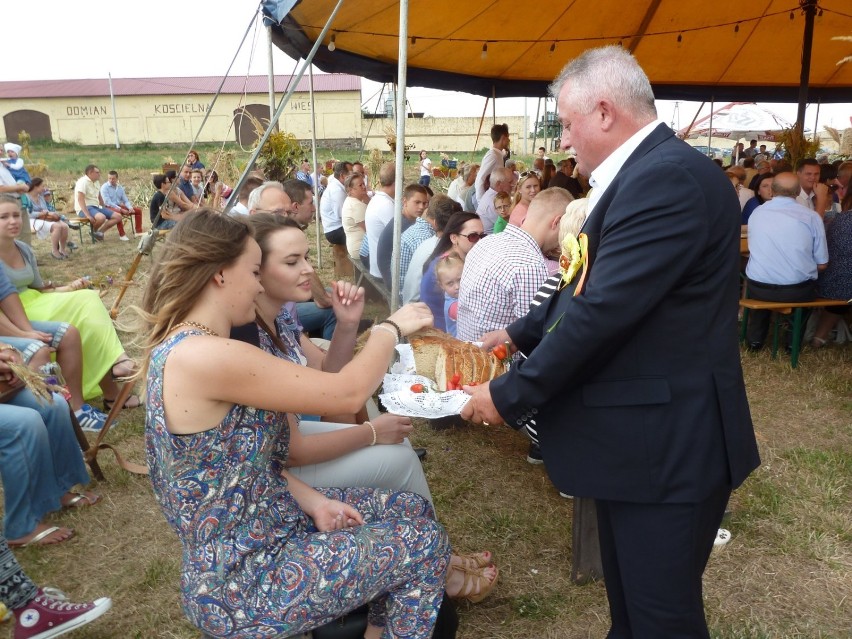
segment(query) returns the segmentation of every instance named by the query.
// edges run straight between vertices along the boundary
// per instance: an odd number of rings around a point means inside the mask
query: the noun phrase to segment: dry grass
[[[852,345],[804,352],[798,370],[791,370],[788,359],[771,360],[767,352],[742,358],[764,464],[732,498],[731,544],[713,554],[705,577],[707,613],[714,637],[727,639],[848,638],[852,624],[852,365]],[[461,607],[461,639],[561,639],[605,636],[608,616],[604,587],[599,583],[581,587],[570,584],[572,502],[560,498],[541,467],[525,463],[526,443],[508,428],[478,427],[436,432],[421,424],[412,439],[430,451],[425,464],[439,514],[458,550],[492,549],[501,569],[501,582],[494,595],[480,605]],[[95,487],[106,498],[98,507],[49,516],[49,521],[75,528],[76,538],[58,546],[20,550],[16,556],[38,583],[61,586],[77,598],[112,595],[116,609],[103,620],[69,636],[96,639],[164,637],[186,639],[200,636],[184,619],[178,600],[180,548],[153,499],[147,478],[127,475],[103,452],[99,458],[108,480]],[[44,275],[57,281],[85,274],[120,279],[136,252],[134,243],[119,243],[113,233],[98,247],[87,243],[66,263],[51,260],[44,242],[35,242]],[[107,439],[133,460],[143,462],[143,413],[139,409],[127,412]],[[145,257],[118,322],[128,324],[128,305],[139,298],[151,259]],[[117,290],[113,286],[104,300],[109,307]],[[326,255],[324,277],[329,277],[330,255]],[[121,337],[127,345],[135,336],[124,332]],[[370,315],[386,312],[372,304]]]

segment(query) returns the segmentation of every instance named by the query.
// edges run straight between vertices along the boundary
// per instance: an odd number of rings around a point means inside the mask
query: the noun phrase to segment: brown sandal
[[[461,566],[451,565],[449,570],[454,570],[463,573],[463,582],[460,590],[458,594],[450,597],[451,599],[473,603],[479,603],[491,594],[498,580],[499,575],[499,571],[495,566],[495,574],[493,580],[489,580],[484,574],[484,569],[473,569]],[[479,592],[473,592],[475,589],[474,579],[479,581]]]
[[[493,557],[490,552],[486,551],[480,553],[461,555],[457,555],[462,567],[470,569],[479,569],[488,567],[493,565]]]

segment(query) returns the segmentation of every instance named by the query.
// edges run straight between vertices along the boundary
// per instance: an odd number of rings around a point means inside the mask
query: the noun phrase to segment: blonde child
[[[453,252],[445,255],[436,262],[435,269],[437,282],[444,293],[444,309],[446,332],[455,337],[458,305],[458,296],[464,261],[457,253]]]
[[[498,219],[496,221],[492,232],[495,234],[504,230],[508,223],[512,207],[511,195],[504,191],[500,191],[495,195],[494,202],[494,207],[498,215]]]

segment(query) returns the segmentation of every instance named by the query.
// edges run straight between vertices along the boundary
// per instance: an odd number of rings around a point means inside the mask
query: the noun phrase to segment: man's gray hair
[[[248,210],[256,210],[263,194],[268,188],[274,188],[282,192],[286,192],[283,186],[280,182],[274,181],[267,181],[262,184],[251,191],[248,199],[247,206]]]
[[[633,55],[620,46],[612,45],[588,50],[567,64],[549,87],[551,95],[557,98],[566,82],[571,82],[571,101],[579,113],[587,114],[591,112],[600,99],[607,99],[635,116],[653,119],[657,117],[653,91],[647,76]]]

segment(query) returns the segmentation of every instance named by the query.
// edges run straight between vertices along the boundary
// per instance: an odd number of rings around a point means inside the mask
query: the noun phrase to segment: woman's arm
[[[169,430],[176,433],[200,432],[218,424],[231,405],[240,404],[275,411],[324,415],[356,413],[379,385],[390,362],[397,339],[396,332],[388,323],[375,328],[362,351],[338,373],[325,373],[280,359],[246,343],[218,337],[197,336],[186,340],[174,348],[167,361],[167,387],[164,393]],[[431,324],[432,315],[424,304],[409,304],[391,317],[404,336]]]
[[[327,372],[337,372],[346,364],[351,361],[357,337],[357,329],[363,313],[364,303],[364,289],[353,284],[342,281],[332,282],[332,292],[329,298],[334,312],[337,319],[337,323],[328,352],[324,351],[316,346],[310,339],[302,335],[300,343],[309,367]]]
[[[302,481],[284,470],[282,474],[287,481],[289,492],[293,495],[300,507],[308,516],[312,518],[317,529],[322,532],[341,529],[364,524],[363,519],[359,512],[349,505],[342,502],[329,499]]]
[[[170,201],[176,205],[183,211],[187,211],[193,208],[193,205],[180,190],[176,188],[171,191],[168,196],[169,201]],[[167,219],[177,219],[175,218],[167,218],[164,211],[162,216]]]
[[[385,444],[401,444],[413,429],[410,418],[388,414],[383,414],[370,422],[366,422],[334,431],[304,435],[296,428],[291,428],[290,445],[286,467],[296,467],[328,461],[369,446]]]

